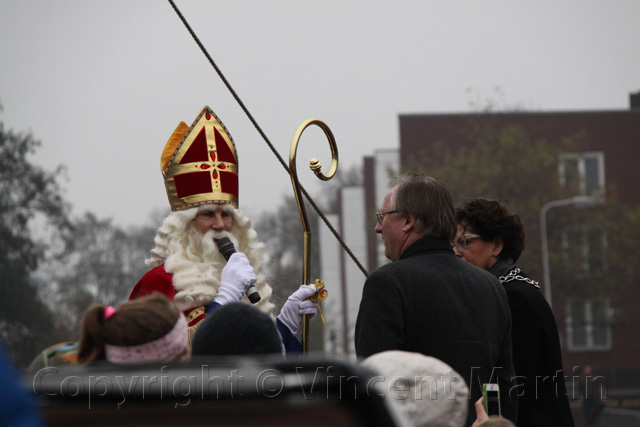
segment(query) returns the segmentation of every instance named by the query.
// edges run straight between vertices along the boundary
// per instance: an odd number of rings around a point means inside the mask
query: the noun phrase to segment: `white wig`
[[[195,229],[193,221],[199,211],[210,209],[216,205],[205,205],[200,207],[173,212],[165,219],[154,240],[155,246],[151,251],[151,256],[146,261],[147,266],[153,268],[163,264],[166,272],[173,274],[173,283],[176,293],[174,300],[178,306],[182,310],[210,304],[216,296],[220,283],[220,274],[226,263],[214,242],[213,237],[215,233],[211,231],[203,235]],[[264,244],[258,241],[256,232],[251,226],[250,220],[240,210],[229,204],[224,207],[225,211],[233,213],[233,225],[230,233],[222,233],[231,239],[237,251],[245,254],[256,272],[257,278],[255,285],[262,299],[255,306],[271,315],[275,304],[270,302],[272,289],[267,282],[265,275],[261,271],[261,267],[268,259]],[[242,301],[249,302],[245,295]]]

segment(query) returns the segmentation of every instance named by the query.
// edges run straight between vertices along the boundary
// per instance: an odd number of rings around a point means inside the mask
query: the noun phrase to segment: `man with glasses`
[[[421,353],[442,360],[463,376],[470,390],[468,401],[469,412],[466,425],[470,425],[475,418],[474,402],[481,397],[483,383],[496,382],[500,385],[503,415],[515,422],[517,415],[517,399],[507,399],[508,392],[515,386],[511,347],[511,317],[505,291],[496,277],[462,260],[455,255],[450,243],[456,235],[457,221],[450,194],[440,181],[426,175],[406,174],[391,180],[390,188],[377,215],[376,233],[381,234],[387,258],[392,261],[372,273],[366,281],[356,323],[355,344],[357,356],[364,357],[390,349]]]

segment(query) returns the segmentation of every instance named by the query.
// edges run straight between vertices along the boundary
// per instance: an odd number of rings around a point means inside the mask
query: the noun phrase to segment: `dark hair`
[[[125,302],[116,309],[112,316],[107,319],[104,318],[105,305],[101,304],[93,305],[86,311],[82,321],[78,355],[78,362],[85,363],[105,359],[105,344],[121,346],[133,346],[147,343],[163,337],[173,329],[180,314],[179,309],[164,295],[156,292],[151,295]]]
[[[243,302],[234,302],[218,308],[201,322],[194,336],[192,344],[192,355],[241,355],[282,353],[281,338],[274,321],[270,316],[255,307]]]
[[[456,209],[456,215],[459,223],[465,226],[469,226],[486,241],[492,241],[497,238],[501,238],[503,242],[503,248],[499,256],[501,258],[511,258],[515,261],[519,258],[525,247],[525,239],[524,226],[518,215],[511,214],[502,202],[498,200],[493,200],[480,197],[466,200],[462,206]]]
[[[391,197],[391,204],[394,209],[399,211],[399,215],[406,218],[410,214],[416,217],[415,230],[425,236],[439,237],[453,240],[456,234],[457,225],[451,195],[442,182],[434,177],[412,173],[406,173],[390,180],[390,185],[393,190]]]

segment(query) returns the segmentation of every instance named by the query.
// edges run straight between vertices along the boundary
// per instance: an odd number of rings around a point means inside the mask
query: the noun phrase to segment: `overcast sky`
[[[175,0],[185,17],[285,161],[296,126],[308,118],[317,117],[328,124],[336,136],[342,169],[362,165],[362,158],[378,149],[398,148],[398,115],[409,113],[468,112],[485,97],[500,98],[505,103],[537,111],[595,110],[628,109],[628,93],[640,90],[640,0],[478,1],[275,0],[197,1]],[[65,194],[77,216],[89,210],[102,218],[111,216],[120,226],[144,224],[153,210],[168,206],[159,164],[164,145],[180,120],[190,125],[203,106],[208,104],[228,127],[237,145],[240,163],[240,205],[247,214],[254,215],[263,210],[275,210],[283,196],[292,195],[290,179],[201,52],[167,1],[155,0],[62,1],[0,0],[0,101],[4,107],[0,119],[14,131],[31,131],[43,144],[33,161],[50,170],[61,164],[68,168]],[[306,167],[309,157],[319,157],[328,170],[330,152],[320,130],[311,129],[303,135],[298,154],[298,169],[302,183],[314,194],[324,187]]]

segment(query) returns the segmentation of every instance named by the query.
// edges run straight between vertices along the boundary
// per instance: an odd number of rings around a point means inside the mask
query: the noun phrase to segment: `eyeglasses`
[[[376,212],[376,215],[378,223],[381,225],[384,219],[384,216],[390,214],[397,213],[400,211],[396,210],[392,210],[392,211],[383,212],[379,211]]]
[[[469,240],[480,238],[483,236],[476,234],[462,234],[459,238],[454,241],[450,242],[452,249],[455,248],[460,254],[468,249],[470,242]]]

